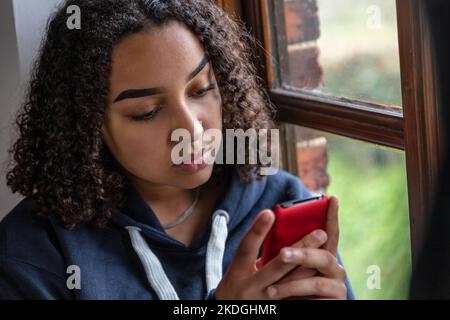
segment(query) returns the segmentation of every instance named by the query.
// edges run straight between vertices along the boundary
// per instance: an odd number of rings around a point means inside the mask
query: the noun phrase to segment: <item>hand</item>
[[[294,265],[302,265],[286,276],[268,289],[271,292],[277,293],[271,297],[276,299],[291,298],[318,298],[345,299],[347,291],[345,284],[346,273],[342,266],[340,266],[336,257],[339,238],[338,213],[338,199],[335,197],[330,197],[330,204],[327,215],[327,221],[326,228],[328,239],[324,246],[320,250],[313,246],[307,246],[304,248],[294,245],[288,248],[283,248],[284,251],[291,251],[285,256],[290,256],[291,263]]]
[[[223,277],[216,290],[215,295],[218,300],[225,299],[270,299],[267,290],[268,286],[274,284],[285,276],[298,266],[285,260],[281,252],[263,267],[259,269],[260,261],[256,261],[260,246],[263,241],[274,221],[274,214],[269,210],[263,210],[257,217],[244,236],[229,267]],[[317,230],[309,234],[295,244],[295,248],[318,248],[323,245],[327,239],[325,232]],[[311,277],[317,270],[305,270],[301,272],[296,272],[297,276],[303,272],[303,277]]]
[[[345,284],[346,273],[342,266],[340,266],[335,256],[323,249],[289,247],[282,249],[286,261],[291,263],[295,266],[302,265],[305,269],[298,273],[292,273],[268,288],[268,293],[271,299],[301,298],[330,299],[346,299],[347,291]],[[305,270],[311,271],[311,269],[315,269],[320,273],[307,277]]]

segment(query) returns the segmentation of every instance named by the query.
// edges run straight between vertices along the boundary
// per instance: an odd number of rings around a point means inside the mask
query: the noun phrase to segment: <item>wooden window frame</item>
[[[437,179],[443,153],[442,142],[442,129],[439,119],[439,108],[436,91],[436,72],[430,45],[430,32],[425,13],[424,0],[396,0],[403,108],[403,114],[399,114],[372,104],[350,99],[340,99],[286,90],[279,81],[280,75],[273,72],[273,62],[278,60],[281,70],[285,65],[286,55],[272,50],[276,41],[285,41],[285,39],[276,39],[276,35],[284,35],[284,24],[270,25],[266,17],[275,12],[275,16],[270,17],[271,21],[283,21],[282,14],[273,9],[275,3],[283,0],[218,0],[227,11],[226,3],[233,8],[234,13],[239,12],[240,17],[261,46],[256,48],[254,61],[260,77],[264,80],[272,102],[278,109],[278,121],[320,130],[405,151],[407,175],[413,269],[422,243],[424,228],[433,200],[433,191],[437,183]],[[293,152],[285,144],[287,161],[292,158]],[[272,27],[282,28],[273,32]],[[282,130],[289,136],[289,130]]]

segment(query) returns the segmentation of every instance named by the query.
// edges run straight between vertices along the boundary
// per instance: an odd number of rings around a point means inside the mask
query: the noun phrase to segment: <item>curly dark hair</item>
[[[7,184],[13,193],[17,192],[36,201],[39,215],[55,214],[67,228],[73,228],[81,223],[91,221],[101,226],[105,226],[111,215],[111,209],[122,204],[126,187],[129,182],[103,141],[101,130],[108,104],[109,82],[113,46],[126,36],[143,31],[154,26],[162,26],[171,20],[183,22],[201,41],[212,64],[221,93],[223,105],[223,129],[270,129],[275,127],[273,108],[251,61],[255,41],[240,21],[229,16],[209,0],[69,0],[64,3],[49,20],[45,36],[34,66],[25,101],[18,112],[16,123],[18,138],[9,150],[11,157],[7,174]],[[261,179],[259,159],[257,164],[236,165],[240,176],[244,181],[249,182],[254,178]],[[68,15],[66,10],[69,5],[78,5],[81,13],[81,28],[72,30],[66,27]],[[221,165],[215,164],[213,174],[220,170]]]

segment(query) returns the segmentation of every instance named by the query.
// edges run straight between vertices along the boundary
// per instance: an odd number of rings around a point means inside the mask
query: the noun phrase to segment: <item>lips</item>
[[[204,149],[200,149],[202,150],[198,153],[194,155],[195,154],[191,154],[191,162],[189,163],[193,163],[196,164],[201,163],[203,159]]]
[[[192,153],[191,154],[191,160],[190,164],[203,164],[204,162],[204,155],[208,153],[212,148],[211,144],[199,150],[201,151],[196,154]],[[182,164],[188,164],[183,162]]]

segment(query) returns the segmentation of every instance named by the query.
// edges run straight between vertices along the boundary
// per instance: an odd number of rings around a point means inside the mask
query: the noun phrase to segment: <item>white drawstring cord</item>
[[[213,215],[211,234],[207,245],[206,262],[206,275],[207,295],[213,289],[217,287],[222,277],[222,264],[226,241],[228,233],[227,224],[229,220],[229,216],[227,212],[223,210],[217,210]]]
[[[149,282],[152,287],[156,292],[160,300],[179,300],[178,296],[170,281],[165,273],[160,261],[148,246],[146,242],[140,233],[141,229],[133,226],[127,226],[126,228],[129,233],[133,247],[140,259],[143,266]]]
[[[167,276],[159,260],[153,252],[141,234],[141,229],[133,226],[126,227],[131,239],[132,245],[140,260],[144,268],[148,281],[158,296],[160,300],[180,300],[173,286]],[[225,245],[228,233],[227,224],[229,220],[229,216],[226,211],[219,209],[213,213],[211,231],[207,247],[205,272],[207,291],[207,297],[211,290],[215,289],[219,283],[222,277],[222,271],[223,257],[225,249]]]

